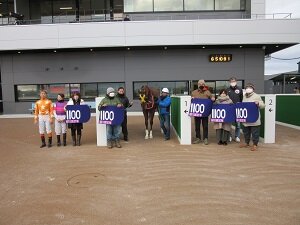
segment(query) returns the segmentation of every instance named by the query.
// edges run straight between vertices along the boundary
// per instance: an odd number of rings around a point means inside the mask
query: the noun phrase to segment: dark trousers
[[[228,139],[230,135],[230,132],[223,129],[217,129],[216,131],[217,141],[220,142],[220,141],[223,142],[227,142]]]
[[[79,128],[75,129],[71,128],[71,135],[74,136],[76,135],[76,129],[77,131],[77,135],[81,135],[81,128]]]
[[[124,115],[124,119],[121,125],[122,127],[122,131],[124,138],[128,138],[128,134],[127,123],[127,114],[125,111]]]
[[[203,138],[206,139],[204,138],[208,139],[208,117],[195,117],[195,126],[196,138],[197,138],[201,139],[201,135],[200,128],[201,122],[202,120],[203,134]]]
[[[253,146],[254,145],[258,145],[259,139],[260,130],[260,126],[249,126],[245,127],[244,125],[243,130],[245,141],[245,143],[249,144],[250,143],[251,135],[252,135]]]

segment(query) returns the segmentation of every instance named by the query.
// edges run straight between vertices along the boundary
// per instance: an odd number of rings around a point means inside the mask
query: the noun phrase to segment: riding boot
[[[48,148],[52,147],[52,137],[48,137]]]
[[[57,146],[61,146],[61,144],[60,135],[57,135]]]
[[[152,139],[153,138],[152,131],[151,129],[149,132],[149,138]]]
[[[147,128],[145,131],[145,139],[148,139],[149,138],[149,134]]]
[[[46,146],[45,140],[45,137],[43,136],[41,136],[42,145],[39,147],[42,148]]]
[[[73,146],[76,146],[76,136],[74,135],[72,135],[72,138]]]
[[[77,146],[80,146],[81,144],[81,135],[77,135]]]
[[[63,146],[66,146],[66,133],[64,133],[63,136]]]

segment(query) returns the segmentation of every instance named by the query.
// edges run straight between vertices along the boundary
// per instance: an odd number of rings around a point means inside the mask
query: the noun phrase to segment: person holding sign
[[[193,144],[197,144],[201,142],[201,138],[200,127],[202,121],[203,132],[204,144],[207,145],[208,143],[208,117],[194,117],[195,122],[195,126],[196,138],[193,143]],[[213,102],[215,99],[214,97],[209,90],[208,86],[205,85],[205,81],[203,80],[199,80],[198,83],[198,89],[194,90],[191,94],[191,97],[194,98],[207,99],[211,99]]]
[[[243,102],[254,102],[257,106],[258,113],[259,113],[257,121],[252,123],[243,123],[244,127],[243,126],[243,130],[245,141],[245,143],[240,145],[240,147],[247,147],[251,146],[249,145],[251,137],[252,135],[252,139],[253,145],[250,151],[256,151],[258,146],[260,130],[261,121],[260,118],[260,112],[259,110],[264,108],[266,106],[265,105],[260,96],[254,92],[255,88],[253,84],[249,83],[246,86],[246,92],[243,98]]]
[[[237,79],[234,77],[233,77],[229,79],[230,85],[230,86],[227,90],[229,98],[233,101],[234,105],[235,104],[239,102],[242,102],[243,98],[243,91],[241,87],[237,86]],[[240,122],[234,122],[233,124],[235,127],[235,138],[234,140],[239,143],[240,141]],[[232,138],[232,134],[230,134],[230,142]]]
[[[73,146],[80,146],[81,144],[81,140],[83,125],[82,123],[68,123],[68,128],[71,129],[71,134],[72,138]],[[76,92],[75,92],[70,99],[67,104],[68,105],[83,105],[84,103],[84,102],[81,98],[81,97],[80,93]],[[76,136],[76,130],[77,132],[77,139]]]
[[[168,140],[170,140],[170,111],[171,99],[169,96],[169,92],[168,88],[163,88],[162,91],[162,93],[157,102],[158,106],[158,110],[160,119],[160,126],[163,131],[166,142]]]
[[[66,116],[65,107],[67,103],[64,100],[64,94],[58,94],[57,99],[57,101],[54,106],[55,127],[55,131],[57,138],[57,146],[61,146],[61,142],[60,135],[63,134],[63,146],[66,146],[66,130],[67,132],[66,123]]]
[[[35,112],[34,121],[35,125],[38,121],[39,123],[39,131],[42,143],[43,144],[39,147],[42,148],[46,146],[45,137],[45,129],[48,136],[48,148],[52,146],[52,134],[51,125],[53,122],[53,110],[52,101],[47,98],[47,91],[45,90],[41,90],[40,93],[40,100],[38,100],[35,104]]]
[[[127,96],[125,95],[125,91],[124,87],[119,87],[117,96],[120,100],[121,101],[124,108],[124,119],[122,123],[122,130],[124,141],[128,141],[128,137],[127,120],[127,111],[126,109],[131,107],[133,104],[133,102],[129,102],[129,100]]]
[[[108,124],[106,125],[107,143],[107,147],[110,149],[114,147],[114,144],[117,148],[121,148],[120,139],[121,129],[121,125],[114,125]],[[103,107],[109,106],[113,106],[122,107],[122,103],[120,99],[115,95],[115,91],[114,88],[110,87],[108,88],[107,89],[107,93],[104,99],[102,99],[102,100],[98,106],[99,111],[101,111]]]
[[[218,142],[218,145],[227,145],[227,141],[230,135],[231,123],[221,122],[215,122],[214,125],[214,129],[216,129],[216,134]],[[215,103],[218,104],[233,104],[233,102],[229,97],[227,94],[227,90],[223,89],[219,92],[219,95]]]

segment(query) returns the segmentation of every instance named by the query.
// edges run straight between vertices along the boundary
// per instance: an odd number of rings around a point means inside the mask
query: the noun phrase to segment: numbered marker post
[[[107,141],[106,128],[106,124],[99,124],[99,114],[100,114],[98,109],[98,105],[99,105],[101,101],[104,97],[97,97],[96,99],[95,97],[96,105],[96,126],[97,142],[97,146],[107,146]]]
[[[190,104],[191,100],[191,96],[172,96],[171,111],[171,124],[176,134],[181,145],[190,145],[191,143],[191,118],[189,115]]]
[[[276,125],[275,127],[276,113],[276,95],[265,95],[265,115],[264,122],[265,120],[264,127],[264,143],[275,143],[275,131]]]

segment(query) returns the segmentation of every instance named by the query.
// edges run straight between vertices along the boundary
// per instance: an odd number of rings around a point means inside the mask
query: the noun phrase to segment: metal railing
[[[43,24],[70,23],[98,22],[119,21],[123,21],[125,15],[121,9],[109,10],[99,9],[101,10],[82,10],[78,11],[74,10],[67,10],[60,15],[52,16],[44,16],[40,19],[30,20],[17,20],[16,18],[7,16],[8,17],[0,17],[0,25],[20,25]],[[181,12],[183,13],[169,13],[163,14],[159,13],[145,14],[130,14],[130,21],[144,21],[179,20],[191,20],[214,19],[292,19],[292,13],[284,13],[262,14],[252,14],[242,13],[238,15],[233,16],[229,14],[225,16],[224,14],[204,13],[205,12],[193,13]]]

